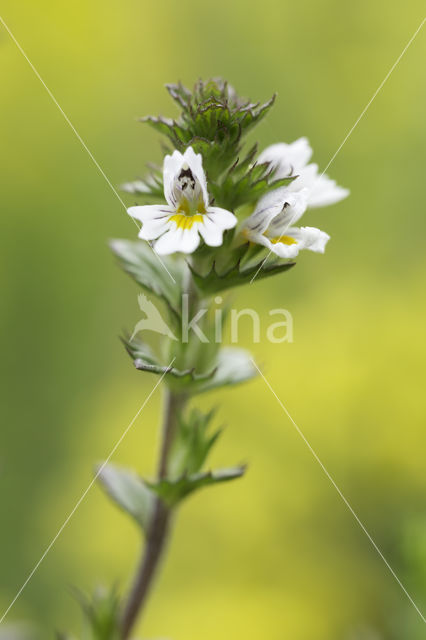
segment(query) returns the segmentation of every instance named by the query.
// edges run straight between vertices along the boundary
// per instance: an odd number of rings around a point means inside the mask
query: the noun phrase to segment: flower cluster
[[[253,243],[262,245],[281,258],[295,258],[302,249],[323,253],[330,235],[313,227],[292,227],[302,216],[308,208],[320,207],[335,203],[346,197],[350,193],[323,174],[319,174],[318,165],[308,163],[313,153],[307,138],[301,138],[291,144],[279,143],[266,148],[258,157],[258,164],[268,164],[276,178],[293,178],[289,185],[274,189],[260,198],[252,215],[243,221],[238,234]],[[154,242],[153,247],[158,254],[170,254],[175,252],[192,253],[199,247],[201,238],[212,248],[222,245],[224,232],[235,227],[238,221],[234,213],[211,204],[201,154],[196,154],[190,145],[183,154],[176,149],[172,155],[165,155],[163,170],[164,195],[167,205],[130,206],[128,213],[143,224],[138,236],[142,239]]]

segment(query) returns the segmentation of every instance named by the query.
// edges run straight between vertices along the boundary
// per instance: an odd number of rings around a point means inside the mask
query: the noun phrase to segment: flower
[[[156,240],[153,247],[156,252],[163,255],[176,252],[191,253],[199,246],[201,236],[207,245],[215,247],[222,244],[224,231],[235,226],[238,220],[233,213],[224,209],[209,205],[206,177],[203,168],[201,155],[195,153],[192,147],[188,147],[183,155],[177,150],[171,155],[165,155],[163,169],[164,193],[167,205],[157,205],[135,206],[128,208],[128,214],[142,222],[142,227],[138,236],[146,241]]]
[[[281,187],[267,194],[260,199],[253,214],[245,222],[242,232],[245,238],[254,243],[263,245],[281,258],[295,258],[301,249],[308,249],[315,252],[324,253],[325,247],[329,239],[329,235],[318,229],[311,227],[304,227],[298,228],[290,225],[300,219],[307,208],[309,197],[309,189],[303,188],[298,191],[291,192],[288,187]]]
[[[349,190],[339,186],[325,174],[319,174],[318,165],[314,163],[308,164],[313,152],[307,139],[303,137],[290,144],[278,143],[267,147],[259,156],[258,163],[269,162],[275,170],[274,178],[278,179],[293,175],[299,176],[288,185],[289,191],[298,191],[305,187],[309,190],[307,204],[310,208],[326,206],[336,203],[345,198],[349,195]]]
[[[324,174],[319,174],[318,165],[308,163],[312,155],[312,150],[307,139],[303,137],[290,144],[278,143],[266,148],[259,156],[258,163],[270,163],[274,171],[274,178],[278,179],[290,176],[298,176],[288,185],[277,189],[267,194],[260,199],[253,214],[245,221],[242,232],[249,241],[266,247],[281,258],[295,258],[301,249],[308,249],[315,252],[323,253],[330,236],[324,232],[313,227],[293,227],[292,225],[299,220],[307,208],[321,207],[338,202],[349,195],[349,191],[337,185],[335,181]]]

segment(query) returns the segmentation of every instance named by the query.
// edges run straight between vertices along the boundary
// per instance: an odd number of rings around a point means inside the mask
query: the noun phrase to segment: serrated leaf
[[[156,483],[150,483],[149,486],[157,495],[163,499],[165,503],[171,507],[175,506],[184,499],[194,492],[202,488],[233,480],[240,477],[245,473],[245,466],[243,466],[233,468],[194,474],[183,476],[175,480],[164,479]]]
[[[138,179],[131,182],[123,183],[120,187],[121,190],[136,196],[141,196],[145,198],[152,198],[156,200],[161,202],[164,198],[163,187],[155,182],[150,183],[148,179]]]
[[[254,366],[249,352],[236,347],[224,347],[218,350],[212,366],[207,371],[199,371],[195,368],[183,370],[160,363],[149,347],[143,342],[136,340],[130,342],[122,339],[129,354],[133,359],[135,367],[139,370],[159,375],[164,375],[164,379],[173,389],[187,390],[194,394],[203,393],[219,387],[238,384],[257,376],[257,371]]]
[[[182,370],[161,362],[146,343],[136,339],[131,340],[123,339],[126,349],[133,360],[136,369],[164,376],[167,382],[169,378],[174,378],[177,386],[191,386],[206,381],[212,377],[215,372],[215,368],[211,368],[207,371],[203,372],[197,372],[194,368]]]
[[[218,273],[215,262],[208,273],[204,274],[197,273],[190,264],[190,268],[195,282],[197,286],[204,294],[211,295],[229,289],[251,283],[254,276],[256,281],[285,272],[295,266],[296,262],[278,263],[269,263],[263,260],[256,264],[245,267],[242,263],[242,257],[238,254],[237,261],[233,265],[226,270]]]
[[[182,284],[184,275],[184,267],[182,263],[166,256],[161,257],[161,262],[150,246],[144,241],[133,241],[114,239],[110,244],[112,250],[116,255],[123,270],[127,273],[146,291],[152,293],[164,301],[176,316],[180,316]]]
[[[82,592],[75,590],[75,595],[84,613],[85,623],[82,640],[120,640],[121,635],[120,630],[120,601],[115,588],[109,589],[98,587],[95,591],[92,597],[88,597]]]
[[[160,167],[153,165],[149,165],[150,169],[150,173],[144,178],[140,178],[130,182],[125,183],[120,186],[121,190],[136,196],[142,197],[145,199],[155,199],[157,203],[164,201],[163,175]]]
[[[217,357],[216,367],[213,375],[207,380],[198,382],[194,387],[194,393],[203,393],[212,390],[216,388],[239,384],[255,377],[259,373],[254,365],[250,353],[243,349],[235,347],[224,347],[219,350]]]
[[[243,205],[252,203],[258,200],[267,193],[280,187],[290,184],[297,176],[291,176],[279,179],[273,179],[274,171],[268,163],[257,164],[255,163],[241,176],[230,169],[223,182],[210,185],[210,189],[218,202],[229,209],[234,210]]]
[[[193,409],[188,415],[179,417],[177,432],[171,449],[167,465],[168,477],[173,478],[177,478],[185,475],[199,472],[207,458],[210,451],[222,431],[209,433],[209,425],[214,414],[213,410],[204,415],[199,409]]]
[[[147,123],[158,132],[168,137],[174,146],[178,149],[182,149],[188,143],[192,136],[191,132],[184,127],[180,125],[177,121],[159,116],[158,117],[152,116],[147,116],[139,120],[142,122]]]
[[[126,512],[131,515],[146,533],[152,514],[154,503],[154,497],[152,492],[135,473],[127,469],[121,468],[111,464],[108,464],[99,468],[96,478],[111,499]]]
[[[192,95],[190,91],[183,86],[181,82],[175,84],[165,84],[166,88],[173,99],[184,109],[190,108],[189,107]]]
[[[240,154],[243,137],[265,116],[274,102],[275,96],[264,104],[254,103],[239,97],[233,88],[220,78],[197,82],[193,90],[189,90],[180,83],[166,86],[169,93],[181,109],[181,115],[176,119],[149,116],[141,119],[167,138],[175,148],[182,152],[190,145],[203,155],[203,164],[208,176],[209,184],[214,185],[229,167],[234,166]],[[219,205],[224,207],[227,203],[216,197],[221,184],[217,184],[215,196]],[[243,193],[239,193],[238,203],[244,202],[243,196],[247,189]],[[241,163],[243,167],[247,167],[247,159]],[[252,184],[259,178],[253,177]],[[241,169],[237,172],[241,176]],[[232,193],[232,184],[229,192]],[[259,175],[258,169],[255,174]]]

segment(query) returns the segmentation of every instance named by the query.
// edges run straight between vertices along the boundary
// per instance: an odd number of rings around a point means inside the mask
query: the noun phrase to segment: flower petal
[[[300,191],[294,192],[287,192],[284,194],[285,200],[281,210],[272,220],[268,228],[268,235],[281,235],[288,227],[296,222],[300,219],[307,209],[309,192],[308,189],[301,189]]]
[[[187,164],[192,174],[198,183],[205,207],[207,207],[209,199],[208,195],[206,178],[202,163],[202,156],[195,153],[192,147],[188,147],[183,155],[179,151],[175,150],[172,155],[166,155],[163,164],[163,175],[164,193],[168,204],[177,208],[179,204],[176,197],[176,189],[175,191],[176,182],[184,166]]]
[[[175,150],[172,155],[166,155],[163,162],[163,179],[164,193],[166,200],[170,206],[177,208],[178,204],[176,201],[174,194],[174,186],[175,180],[179,174],[185,162],[184,157],[179,151]]]
[[[276,178],[280,178],[285,177],[294,173],[298,173],[309,161],[313,152],[306,137],[302,137],[290,144],[284,143],[277,143],[266,148],[260,155],[258,159],[258,163],[269,162],[276,168]]]
[[[345,198],[350,194],[349,190],[338,185],[335,180],[330,179],[327,175],[320,175],[312,186],[309,198],[309,207],[319,207],[326,206],[337,203]]]
[[[264,232],[272,225],[279,227],[279,231],[282,233],[286,227],[295,222],[302,216],[306,209],[308,192],[305,188],[294,192],[287,186],[271,191],[260,199],[253,214],[246,220],[244,225],[249,236],[251,232],[260,233]]]
[[[207,245],[215,247],[221,246],[223,242],[223,229],[218,226],[208,215],[203,215],[203,222],[199,226],[199,232],[202,237]]]
[[[218,207],[213,206],[207,209],[207,213],[209,217],[217,226],[223,230],[231,229],[231,228],[235,227],[238,221],[235,215],[231,212],[225,209]]]
[[[310,227],[303,227],[301,228],[291,228],[286,231],[286,235],[290,238],[293,238],[299,246],[299,250],[304,249],[308,249],[314,252],[324,253],[326,244],[330,238],[328,234],[316,228]]]
[[[293,190],[297,190],[301,188],[305,188],[309,189],[308,206],[312,208],[326,206],[336,203],[345,198],[349,195],[349,190],[337,185],[336,181],[323,174],[319,174],[318,164],[312,163],[301,169],[299,177],[289,184],[289,189]]]
[[[270,238],[263,234],[255,234],[250,238],[252,241],[262,245],[280,257],[286,259],[290,259],[294,258],[298,255],[300,247],[297,241],[289,240],[287,236],[283,235],[278,238]]]
[[[167,255],[175,252],[192,253],[198,246],[200,242],[198,231],[198,227],[199,223],[195,223],[192,227],[183,229],[172,223],[174,225],[167,232],[158,239],[154,245],[154,250],[161,255]]]
[[[296,257],[302,249],[308,249],[315,252],[324,253],[325,247],[330,237],[328,234],[318,229],[310,227],[297,228],[293,227],[286,230],[285,234],[274,236],[258,234],[256,239],[257,243],[261,244],[280,257],[284,259],[291,259]]]
[[[168,220],[174,209],[166,205],[147,205],[145,206],[135,206],[131,207],[127,210],[130,216],[142,222],[142,227],[140,230],[138,235],[140,239],[151,240],[158,237],[168,229]]]
[[[202,164],[202,158],[201,154],[196,154],[192,147],[188,147],[185,152],[183,157],[185,162],[187,163],[192,172],[194,176],[198,181],[200,185],[204,203],[205,207],[207,208],[209,203],[209,199],[208,195],[207,186],[206,176]]]

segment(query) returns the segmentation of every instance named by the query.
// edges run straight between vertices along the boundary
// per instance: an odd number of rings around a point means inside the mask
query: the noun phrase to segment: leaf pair
[[[173,508],[190,495],[201,488],[229,481],[242,476],[245,470],[244,466],[212,471],[201,471],[213,446],[216,442],[221,432],[209,433],[209,425],[214,413],[204,414],[198,410],[194,410],[186,417],[179,416],[177,431],[167,463],[167,477],[158,481],[148,481],[141,478],[133,471],[110,464],[101,464],[96,473],[96,477],[110,498],[136,521],[143,531],[147,533],[153,514],[156,500],[160,497],[168,507]]]
[[[137,340],[124,340],[126,348],[133,360],[135,367],[139,370],[164,376],[165,382],[171,387],[176,390],[189,392],[193,395],[202,393],[226,386],[239,384],[257,376],[257,370],[249,353],[243,349],[232,347],[224,347],[219,350],[211,367],[204,371],[198,371],[194,368],[182,370],[159,361],[153,352],[147,344]]]
[[[209,271],[204,273],[196,271],[196,267],[190,266],[193,278],[199,290],[205,295],[212,295],[239,286],[251,283],[254,279],[259,280],[285,272],[294,266],[296,262],[283,261],[273,254],[269,256],[260,246],[253,248],[248,243],[228,252],[227,265],[219,267],[221,255],[218,251],[216,258],[212,263]],[[252,259],[257,256],[257,260]]]
[[[175,479],[164,479],[158,482],[148,482],[141,479],[133,472],[127,469],[108,464],[103,467],[99,473],[98,479],[109,496],[120,508],[133,517],[146,534],[149,527],[156,495],[160,497],[169,507],[174,507],[192,493],[201,488],[232,480],[242,476],[245,470],[244,466],[218,470],[188,474],[183,475]]]

